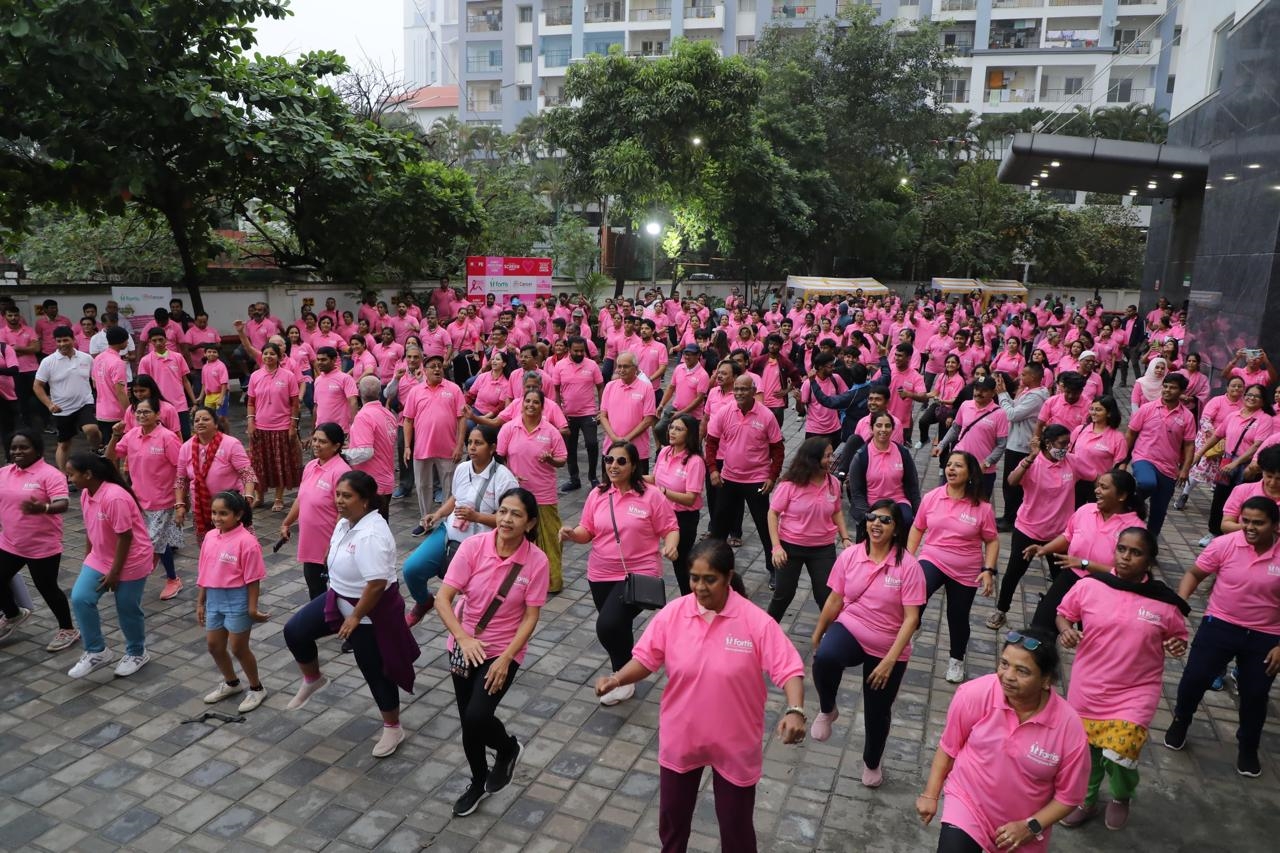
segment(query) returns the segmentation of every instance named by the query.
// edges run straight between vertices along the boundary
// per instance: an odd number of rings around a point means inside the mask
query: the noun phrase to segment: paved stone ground
[[[187,545],[178,564],[188,588],[174,601],[159,602],[162,572],[149,581],[146,602],[151,663],[130,679],[115,679],[108,668],[77,682],[65,676],[80,650],[51,655],[42,649],[55,625],[44,608],[0,648],[0,850],[254,850],[639,851],[656,849],[658,773],[656,750],[661,677],[640,685],[635,700],[611,709],[599,707],[589,686],[609,668],[594,635],[594,612],[584,578],[587,548],[574,546],[565,553],[566,590],[548,603],[522,670],[499,713],[528,746],[512,785],[465,819],[451,819],[449,807],[468,781],[439,623],[431,618],[415,629],[423,648],[417,694],[406,698],[402,720],[410,735],[395,756],[378,762],[369,753],[380,724],[353,659],[338,654],[336,640],[322,647],[322,665],[334,682],[300,713],[283,711],[299,677],[279,633],[287,616],[306,600],[301,571],[288,549],[271,556],[262,599],[274,618],[254,631],[254,645],[271,698],[242,724],[181,724],[206,709],[200,698],[218,679],[194,616],[194,545]],[[930,604],[896,707],[883,788],[872,792],[860,785],[862,735],[858,673],[846,676],[834,738],[826,743],[785,746],[770,737],[755,817],[762,851],[914,851],[935,849],[937,828],[921,829],[913,808],[955,688],[945,682],[946,640],[940,597]],[[1055,850],[1272,850],[1280,829],[1280,719],[1273,709],[1263,743],[1264,778],[1248,781],[1233,773],[1235,708],[1230,691],[1209,695],[1182,754],[1153,743],[1142,758],[1143,780],[1128,830],[1110,833],[1100,823],[1055,833]],[[1185,512],[1172,514],[1164,536],[1163,575],[1173,584],[1193,560],[1210,496],[1202,489]],[[980,598],[974,608],[969,676],[993,670],[996,635],[984,627],[992,601]],[[749,524],[739,558],[752,599],[763,606],[769,598],[759,542]],[[806,658],[816,614],[804,580],[784,625]],[[719,847],[711,796],[704,786],[690,848],[704,852]],[[63,582],[68,586],[82,558],[83,527],[75,501],[67,519]],[[1016,599],[1012,625],[1029,618],[1045,580],[1034,566]],[[412,501],[399,501],[392,521],[404,555],[414,547]],[[1168,721],[1181,663],[1168,665],[1156,737]],[[122,644],[109,600],[102,609],[109,643],[118,652]],[[585,493],[577,492],[560,506],[566,522],[577,518]],[[789,447],[798,444],[800,425],[792,414],[785,426]],[[779,690],[770,696],[770,732],[783,703]],[[936,468],[918,452],[928,483]],[[265,515],[259,527],[269,533],[278,516]]]

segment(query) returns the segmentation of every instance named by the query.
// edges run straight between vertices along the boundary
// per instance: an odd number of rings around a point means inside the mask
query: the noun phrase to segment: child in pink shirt
[[[227,431],[227,417],[229,410],[229,373],[225,364],[219,359],[219,348],[215,346],[207,346],[204,350],[204,364],[200,369],[203,404],[214,411],[219,420],[219,427]]]
[[[256,658],[248,646],[252,624],[266,621],[270,616],[259,611],[260,582],[266,575],[262,547],[248,526],[252,524],[252,511],[246,499],[238,492],[224,491],[212,499],[213,528],[202,542],[198,565],[197,621],[206,629],[207,647],[224,680],[204,698],[205,703],[212,704],[245,691],[231,660],[232,654],[239,661],[250,689],[237,708],[242,713],[256,709],[267,696],[260,681]]]

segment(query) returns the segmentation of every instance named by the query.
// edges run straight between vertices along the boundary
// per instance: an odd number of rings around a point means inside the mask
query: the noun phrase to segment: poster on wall
[[[550,297],[552,293],[552,272],[553,264],[551,258],[480,256],[473,256],[466,259],[467,297],[470,302],[484,303],[488,294],[494,294],[496,305],[508,305],[513,297],[531,301],[538,296]]]
[[[173,290],[169,287],[142,287],[132,286],[124,287],[112,286],[112,299],[118,303],[120,316],[122,325],[136,335],[143,335],[153,322],[154,309],[161,308],[168,310]]]

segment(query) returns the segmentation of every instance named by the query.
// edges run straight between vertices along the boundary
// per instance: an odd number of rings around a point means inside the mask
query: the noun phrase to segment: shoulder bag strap
[[[484,630],[495,615],[507,596],[516,579],[523,567],[523,563],[513,563],[494,597],[490,602],[477,624],[473,636],[477,637]]]
[[[968,433],[968,432],[982,420],[996,411],[999,407],[994,405],[989,409],[980,415],[962,429],[957,438],[957,445]]]
[[[629,573],[626,565],[625,556],[621,547],[619,531],[617,525],[614,504],[613,495],[609,494],[609,506],[615,544],[617,545],[622,563],[624,575]]]
[[[1241,432],[1234,447],[1231,452],[1232,460],[1237,456],[1241,446],[1248,432],[1251,428],[1256,420],[1256,416],[1252,416],[1247,422]]]
[[[494,476],[498,463],[496,459],[490,461],[491,462],[474,495],[473,502],[473,509],[478,512],[480,511],[481,502],[488,485]]]

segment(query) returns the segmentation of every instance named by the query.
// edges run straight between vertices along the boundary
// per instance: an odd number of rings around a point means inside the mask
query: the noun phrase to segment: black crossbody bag
[[[665,585],[660,577],[630,573],[626,566],[625,556],[622,551],[619,532],[616,519],[613,496],[609,495],[609,505],[615,543],[618,547],[625,575],[622,603],[644,609],[660,609],[666,605],[666,594]]]

